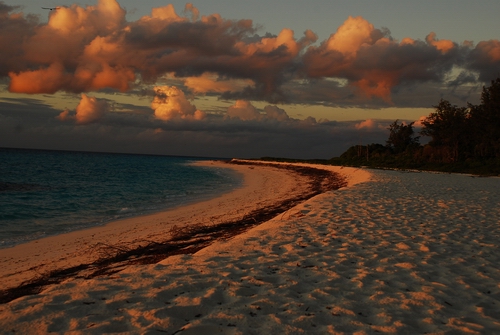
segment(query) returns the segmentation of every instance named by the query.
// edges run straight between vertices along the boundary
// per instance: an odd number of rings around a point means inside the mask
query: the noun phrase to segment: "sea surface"
[[[207,158],[76,152],[15,149],[0,149],[0,249],[48,236],[101,225],[114,220],[152,213],[211,198],[240,186],[242,181],[240,176],[230,169],[194,166],[189,163]]]

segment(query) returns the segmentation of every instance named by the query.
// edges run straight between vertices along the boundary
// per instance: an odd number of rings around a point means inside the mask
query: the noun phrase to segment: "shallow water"
[[[10,149],[0,149],[0,248],[10,246],[46,236],[58,234],[103,224],[107,222],[123,218],[151,213],[212,197],[238,187],[241,182],[239,176],[229,169],[221,169],[194,166],[189,163],[205,158],[98,153]]]

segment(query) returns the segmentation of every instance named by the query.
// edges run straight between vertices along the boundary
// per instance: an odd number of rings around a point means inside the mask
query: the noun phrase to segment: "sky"
[[[500,75],[500,1],[409,1],[380,0],[324,1],[320,0],[298,1],[267,0],[241,1],[214,0],[210,1],[104,0],[75,2],[60,0],[0,0],[0,147],[117,152],[213,157],[251,157],[330,158],[339,155],[353,145],[386,142],[388,125],[397,119],[403,122],[414,122],[418,132],[419,123],[443,98],[459,106],[479,103],[482,87]],[[58,7],[49,11],[41,7]]]

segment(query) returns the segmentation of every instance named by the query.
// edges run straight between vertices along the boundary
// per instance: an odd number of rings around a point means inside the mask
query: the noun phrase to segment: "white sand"
[[[20,333],[67,332],[89,334],[112,332],[143,334],[361,334],[384,333],[411,334],[500,334],[500,208],[500,179],[441,174],[374,171],[371,181],[319,195],[246,233],[227,241],[215,244],[194,254],[171,257],[155,265],[130,267],[112,276],[87,280],[69,280],[34,296],[24,297],[0,306],[0,329]],[[356,175],[348,168],[340,170]]]
[[[187,225],[200,223],[205,224],[216,224],[226,220],[240,218],[255,209],[274,203],[276,199],[301,193],[307,185],[306,179],[299,177],[293,173],[273,168],[230,165],[221,162],[201,161],[195,164],[217,168],[230,168],[243,175],[245,185],[231,192],[209,200],[159,213],[117,221],[103,226],[45,238],[11,248],[0,249],[0,281],[3,288],[13,287],[28,279],[55,269],[65,268],[90,263],[100,257],[95,248],[99,243],[114,244],[125,244],[132,243],[145,245],[146,241],[161,241],[167,239],[170,229],[174,226],[182,227]]]

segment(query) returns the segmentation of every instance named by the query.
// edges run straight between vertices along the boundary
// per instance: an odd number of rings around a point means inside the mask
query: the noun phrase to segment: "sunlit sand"
[[[172,256],[157,264],[130,266],[115,274],[86,280],[73,278],[49,287],[38,295],[26,296],[0,306],[0,329],[22,333],[70,332],[99,334],[108,332],[190,334],[297,334],[447,333],[491,334],[500,332],[500,234],[499,221],[500,179],[444,174],[379,171],[324,166],[336,170],[347,178],[349,186],[313,197],[241,235],[215,243],[191,255]],[[236,213],[238,206],[260,202],[250,196],[265,184],[277,198],[294,189],[295,178],[285,172],[277,173],[270,178],[250,179],[258,175],[268,177],[271,169],[260,167],[236,166],[246,175],[246,184],[229,208]],[[121,228],[115,227],[105,237],[121,236]],[[159,232],[153,219],[147,220],[153,234]],[[124,234],[135,231],[128,227]]]

